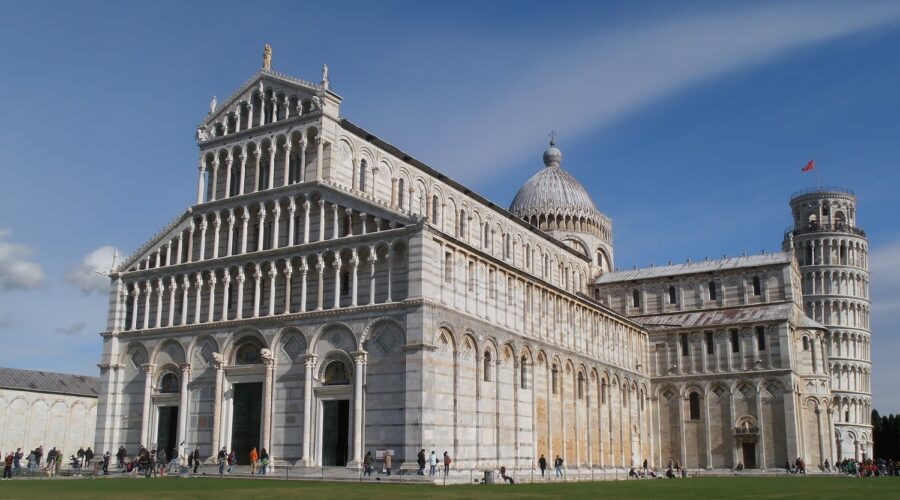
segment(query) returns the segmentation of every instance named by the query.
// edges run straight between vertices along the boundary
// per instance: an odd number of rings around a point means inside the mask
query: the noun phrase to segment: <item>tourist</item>
[[[32,450],[29,454],[27,458],[27,466],[30,475],[33,475],[34,470],[36,466],[36,451]]]
[[[563,474],[562,467],[564,463],[563,459],[558,455],[557,454],[554,464],[556,473],[556,477],[563,477]]]
[[[250,467],[250,471],[251,475],[255,475],[258,459],[259,461],[259,456],[256,448],[254,446],[249,453]]]
[[[232,471],[233,467],[237,462],[237,458],[232,448],[232,451],[228,454],[227,459],[228,466],[227,473],[230,475]]]
[[[11,474],[13,466],[14,458],[14,454],[10,451],[5,458],[4,462],[3,475],[3,480],[7,480],[11,478]]]
[[[363,475],[366,476],[366,475],[371,477],[372,471],[372,464],[374,460],[373,456],[371,451],[368,451],[365,456],[363,462]]]
[[[56,455],[55,458],[55,462],[54,466],[55,474],[58,475],[60,474],[62,463],[62,457],[63,455],[62,450],[58,450]]]
[[[24,455],[21,448],[17,448],[16,453],[15,451],[14,458],[13,469],[14,475],[18,476],[21,472],[21,460]]]
[[[391,475],[392,463],[392,457],[390,451],[391,450],[385,450],[384,457],[384,464],[386,475],[389,476]]]
[[[84,466],[88,467],[88,470],[90,470],[90,467],[95,454],[90,446],[85,450],[84,459]]]
[[[262,448],[260,455],[261,471],[262,476],[267,474],[270,459],[269,454],[265,448]]]
[[[638,474],[635,468],[633,467],[631,467],[628,474],[629,477],[639,478]]]
[[[426,462],[425,453],[425,449],[421,449],[417,456],[417,460],[418,468],[417,474],[424,476],[424,470]]]
[[[429,476],[435,476],[436,472],[436,468],[438,460],[436,454],[434,450],[433,449],[429,458],[429,463],[430,467]]]
[[[120,447],[116,454],[117,462],[117,468],[122,469],[125,465],[125,458],[127,454],[126,448],[124,446],[120,446]]]
[[[644,459],[643,464],[643,470],[646,472],[648,469],[648,460],[646,459]]]
[[[224,446],[220,451],[217,456],[217,460],[218,470],[220,477],[223,476],[224,472],[226,459],[226,454]]]
[[[35,450],[36,456],[36,467],[40,467],[43,457],[44,454],[43,445],[41,445]]]
[[[195,475],[198,471],[198,470],[200,463],[200,456],[199,447],[200,446],[196,447],[192,455],[193,461],[193,472]]]
[[[505,466],[501,466],[500,471],[501,478],[505,481],[506,481],[510,484],[514,484],[514,481],[512,477],[507,475]]]
[[[786,460],[785,463],[785,468],[787,473],[793,473],[792,467],[791,466],[789,460]]]
[[[110,463],[111,459],[111,455],[109,451],[107,451],[104,455],[102,461],[102,471],[104,476],[108,476],[108,470]]]
[[[85,451],[81,446],[76,454],[75,468],[76,470],[76,475],[81,476],[83,463],[84,463]]]
[[[444,476],[447,477],[449,473],[450,464],[452,463],[451,457],[450,457],[448,452],[446,451],[445,451],[443,456],[444,470]]]
[[[173,466],[175,467],[177,474],[179,463],[178,465],[179,455],[178,447],[172,449],[172,453],[170,457],[168,457],[167,468],[166,473],[170,473]]]
[[[547,462],[545,457],[542,453],[539,459],[538,464],[541,472],[541,476],[544,477],[547,466]]]
[[[666,476],[668,478],[676,478],[676,476],[671,466],[667,469]]]
[[[824,468],[825,472],[831,472],[831,467],[828,459],[826,458],[824,462]]]

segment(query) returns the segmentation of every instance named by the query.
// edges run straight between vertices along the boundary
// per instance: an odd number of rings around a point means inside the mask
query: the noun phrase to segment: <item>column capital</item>
[[[199,272],[195,277],[195,285],[198,289],[203,286],[203,280],[202,276]]]
[[[317,359],[318,356],[314,354],[307,354],[305,357],[304,361],[304,365],[309,368],[313,368],[315,366]]]
[[[307,213],[309,213],[311,206],[311,202],[310,204],[309,200],[305,200],[307,201],[304,201],[303,205],[302,205],[304,209]]]
[[[321,198],[318,202],[318,203],[320,207],[324,207],[325,201],[322,199]]]
[[[361,351],[356,351],[349,353],[352,355],[355,362],[358,365],[367,364],[367,352],[360,350]]]
[[[231,277],[227,270],[223,276],[222,281],[225,286],[227,286],[229,285],[231,281]]]
[[[236,278],[236,282],[240,285],[242,285],[245,281],[246,277],[242,268],[241,267],[238,271]]]
[[[261,266],[258,264],[254,264],[254,271],[253,276],[258,283],[261,278],[262,276]]]
[[[236,219],[233,207],[229,209],[229,214],[227,220],[229,224],[229,225],[233,226],[235,224],[236,220]]]
[[[205,216],[201,216],[201,220],[200,227],[201,231],[206,231],[208,227],[208,222],[206,216],[204,215]]]
[[[250,217],[249,210],[249,208],[245,206],[243,209],[241,216],[242,221],[245,222],[249,221]]]
[[[277,268],[276,268],[274,263],[271,263],[267,272],[267,276],[268,275],[270,279],[274,279],[277,275]]]
[[[296,203],[293,197],[289,198],[288,210],[292,216],[296,211]]]
[[[277,221],[280,216],[281,212],[281,208],[280,204],[276,203],[272,209],[272,212]]]
[[[141,365],[141,369],[143,370],[145,374],[150,375],[152,375],[155,369],[155,365],[151,363],[146,363]]]
[[[183,363],[179,365],[179,367],[184,375],[190,375],[192,370],[192,365],[189,363]],[[181,383],[186,383],[186,378],[182,378],[183,382]]]
[[[220,228],[222,221],[220,214],[217,211],[215,214],[214,221],[214,225],[217,230]]]
[[[293,273],[292,265],[288,262],[287,262],[283,271],[283,273],[287,279],[290,279]]]
[[[221,371],[224,370],[225,359],[221,353],[212,353],[213,362],[214,366],[217,371]]]

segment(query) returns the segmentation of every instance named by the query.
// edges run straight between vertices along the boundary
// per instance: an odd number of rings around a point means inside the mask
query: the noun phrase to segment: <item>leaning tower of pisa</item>
[[[836,459],[870,457],[872,453],[871,410],[871,339],[869,309],[868,243],[864,230],[858,228],[856,214],[856,196],[849,190],[837,188],[818,188],[795,193],[790,200],[794,223],[785,236],[785,247],[793,245],[802,276],[804,308],[808,316],[828,327],[830,332],[829,362],[833,400],[832,411],[837,454]]]

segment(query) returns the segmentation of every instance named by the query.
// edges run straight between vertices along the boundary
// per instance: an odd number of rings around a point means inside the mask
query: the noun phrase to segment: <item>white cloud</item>
[[[874,396],[873,407],[882,414],[900,413],[900,387],[894,382],[900,378],[900,366],[895,361],[896,355],[900,350],[900,338],[896,335],[900,323],[900,240],[872,249],[870,256],[870,298],[872,302],[872,361],[876,375],[872,380]]]
[[[433,162],[437,168],[452,169],[460,178],[469,181],[480,177],[495,176],[521,160],[535,155],[535,140],[544,140],[550,128],[560,131],[562,139],[570,141],[600,126],[607,125],[666,97],[731,73],[784,57],[794,51],[844,36],[869,30],[900,20],[900,3],[838,3],[812,2],[803,4],[794,3],[752,4],[745,8],[722,10],[637,25],[623,26],[617,31],[543,47],[522,47],[529,57],[522,65],[530,69],[525,73],[488,75],[492,80],[503,79],[502,95],[486,94],[478,87],[464,89],[469,95],[464,109],[442,109],[440,122],[423,144],[423,158]]]
[[[115,248],[111,246],[103,246],[87,254],[80,263],[71,269],[65,276],[66,281],[80,289],[86,294],[90,294],[94,292],[105,293],[109,290],[109,278],[97,272],[108,272],[112,265],[113,257],[116,252]]]
[[[12,229],[0,229],[0,290],[29,289],[41,286],[45,280],[44,272],[40,264],[29,260],[35,252],[30,246],[7,241],[12,234]]]
[[[82,332],[88,324],[82,321],[77,321],[65,326],[56,328],[55,332],[65,335],[75,335]]]

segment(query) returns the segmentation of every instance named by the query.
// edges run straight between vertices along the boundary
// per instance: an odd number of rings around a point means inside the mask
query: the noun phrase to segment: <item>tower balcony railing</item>
[[[838,193],[853,196],[855,197],[855,194],[852,190],[845,188],[829,186],[830,187],[816,187],[799,190],[793,193],[790,198],[792,199],[802,196],[821,193],[821,194]]]
[[[786,239],[791,234],[795,236],[797,235],[815,233],[838,232],[842,232],[857,235],[862,237],[866,237],[865,231],[856,227],[850,225],[846,223],[838,223],[836,224],[812,224],[804,228],[798,228],[790,227],[786,229],[784,234]]]

